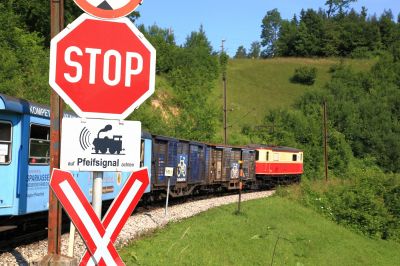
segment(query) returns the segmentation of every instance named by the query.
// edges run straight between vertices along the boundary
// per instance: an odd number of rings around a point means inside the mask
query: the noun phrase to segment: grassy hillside
[[[267,111],[275,108],[286,107],[291,104],[306,91],[315,88],[322,88],[330,79],[329,69],[332,65],[340,63],[340,59],[316,59],[294,58],[278,58],[269,60],[235,59],[229,61],[227,75],[228,127],[228,132],[238,132],[244,124],[251,124],[260,122]],[[290,78],[294,75],[294,70],[301,66],[315,66],[318,70],[317,78],[314,86],[308,86],[291,83]],[[361,71],[369,69],[375,61],[371,60],[361,60],[345,59],[344,63],[352,66],[356,69]],[[223,89],[221,81],[215,89],[215,93],[211,97],[219,97],[222,104],[222,95]]]
[[[339,226],[334,223],[323,218],[315,212],[305,208],[292,201],[278,197],[245,202],[240,215],[235,214],[236,204],[214,209],[178,223],[172,223],[165,229],[158,231],[151,236],[138,240],[129,247],[122,250],[121,255],[127,265],[396,265],[400,261],[399,244],[392,242],[367,238]]]

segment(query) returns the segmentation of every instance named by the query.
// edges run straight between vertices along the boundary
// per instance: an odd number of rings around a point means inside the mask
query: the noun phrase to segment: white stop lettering
[[[121,73],[122,67],[125,67],[124,87],[130,87],[132,76],[140,74],[143,69],[143,57],[139,54],[135,52],[126,52],[123,58],[120,52],[111,49],[104,52],[100,49],[96,48],[86,48],[84,52],[78,47],[74,46],[70,46],[65,50],[64,57],[65,64],[75,69],[74,73],[64,73],[64,76],[67,81],[71,83],[76,83],[81,81],[83,74],[86,74],[87,70],[83,68],[80,62],[71,58],[74,53],[79,59],[85,56],[89,56],[89,68],[88,72],[89,76],[89,84],[95,84],[98,79],[96,75],[101,73],[103,82],[110,86],[115,86],[121,83]],[[96,71],[98,57],[103,61],[103,71]],[[110,72],[111,62],[115,62],[114,68]],[[132,69],[132,64],[136,59],[136,67]],[[115,73],[113,78],[110,73]],[[125,65],[123,65],[123,61],[125,61]]]

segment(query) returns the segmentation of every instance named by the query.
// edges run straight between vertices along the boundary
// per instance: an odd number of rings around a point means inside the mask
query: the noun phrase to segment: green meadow
[[[242,206],[241,214],[236,214],[236,203],[216,208],[180,222],[171,223],[166,227],[136,241],[119,252],[127,265],[398,265],[400,258],[400,245],[392,242],[368,238],[344,228],[324,218],[315,212],[287,199],[275,197],[245,202]]]

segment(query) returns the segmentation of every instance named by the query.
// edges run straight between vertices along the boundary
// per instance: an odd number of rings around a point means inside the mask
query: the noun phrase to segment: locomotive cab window
[[[50,158],[50,128],[47,126],[36,125],[32,124],[31,126],[30,135],[29,158],[29,164],[40,164],[42,165],[49,164]]]
[[[292,159],[292,161],[297,161],[297,154],[293,154]]]
[[[10,122],[2,121],[0,121],[0,164],[6,164],[10,163],[11,159],[11,155],[12,137],[12,126]]]

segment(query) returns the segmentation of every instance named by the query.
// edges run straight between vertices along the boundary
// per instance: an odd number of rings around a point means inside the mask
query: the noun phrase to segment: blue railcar
[[[153,136],[153,157],[154,159],[152,169],[153,174],[152,179],[152,190],[156,196],[163,192],[164,194],[167,189],[168,179],[165,175],[165,168],[170,167],[174,168],[174,173],[172,177],[170,177],[170,192],[173,197],[184,196],[192,194],[195,191],[201,189],[203,185],[207,182],[206,171],[207,164],[206,159],[206,145],[202,143],[161,136]]]
[[[44,211],[48,209],[49,182],[50,176],[49,170],[50,154],[50,109],[46,106],[32,103],[19,99],[0,94],[0,216],[15,216]],[[118,194],[129,174],[124,172],[105,172],[103,178],[103,200],[111,200]],[[151,160],[152,140],[150,134],[142,133],[141,166],[147,166],[151,172]],[[92,187],[92,177],[90,172],[73,172],[74,176],[87,198],[91,201]],[[64,116],[74,116],[66,112]],[[146,191],[150,192],[150,185]]]

